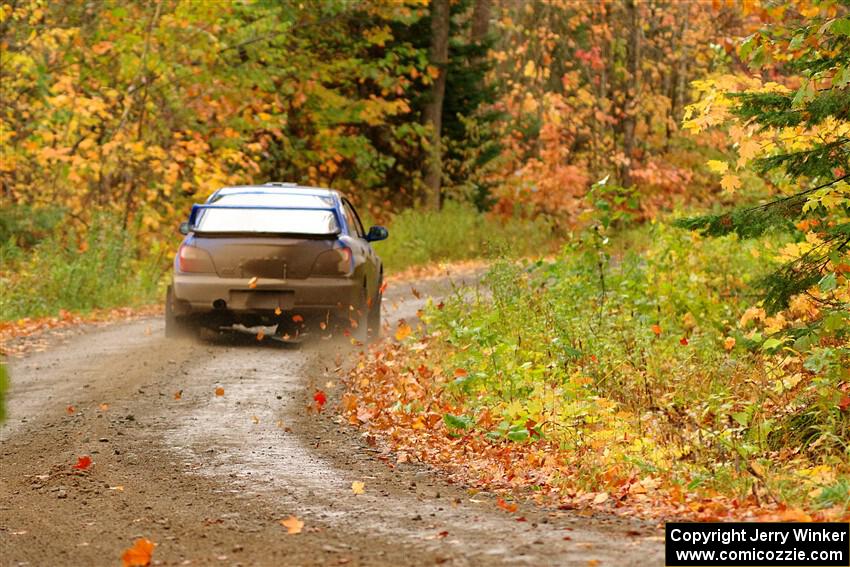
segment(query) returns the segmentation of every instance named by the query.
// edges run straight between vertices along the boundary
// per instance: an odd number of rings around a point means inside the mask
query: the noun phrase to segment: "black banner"
[[[665,543],[666,565],[672,567],[725,566],[746,567],[800,566],[825,567],[850,566],[850,523],[786,523],[772,522],[768,523],[667,523],[665,529]]]

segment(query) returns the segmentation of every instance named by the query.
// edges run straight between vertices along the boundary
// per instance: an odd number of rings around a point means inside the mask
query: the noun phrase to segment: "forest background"
[[[850,131],[850,21],[846,1],[494,0],[255,2],[63,2],[8,0],[0,4],[0,322],[9,329],[33,319],[158,301],[187,210],[220,186],[277,180],[346,190],[370,220],[390,226],[391,238],[377,247],[390,272],[438,261],[554,254],[554,260],[494,265],[485,282],[492,292],[473,303],[458,298],[425,315],[437,334],[396,332],[399,341],[431,341],[431,361],[411,359],[411,368],[444,366],[447,384],[425,371],[418,399],[401,406],[392,378],[352,392],[348,406],[355,420],[380,406],[404,408],[389,415],[423,435],[467,434],[471,442],[511,441],[536,471],[533,483],[573,494],[651,494],[702,515],[764,502],[840,517],[850,507],[850,412],[848,163]],[[423,398],[444,409],[438,421],[423,416]],[[519,470],[499,479],[521,484],[531,473]],[[571,467],[558,460],[560,454],[587,457]]]

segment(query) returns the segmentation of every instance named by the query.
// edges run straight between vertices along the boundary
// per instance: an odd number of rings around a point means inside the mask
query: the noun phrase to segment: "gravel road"
[[[165,339],[159,318],[85,329],[43,351],[12,360],[9,418],[0,431],[0,564],[4,566],[120,565],[121,553],[139,536],[156,541],[153,565],[275,566],[280,565],[663,565],[663,541],[656,526],[614,516],[542,509],[521,504],[519,514],[508,514],[495,506],[495,496],[448,483],[438,473],[421,464],[390,465],[361,432],[337,421],[332,408],[342,392],[333,369],[352,349],[344,343],[309,339],[300,345],[286,345],[243,335],[227,335],[203,341]],[[412,319],[429,294],[437,296],[449,288],[446,278],[417,284],[423,298],[414,298],[408,284],[391,287],[384,301],[385,320]],[[309,410],[316,387],[328,392],[329,401],[322,415]],[[294,515],[304,522],[303,533],[290,536],[278,521]],[[71,468],[81,455],[90,455],[94,463],[84,473]],[[350,487],[355,480],[365,483],[365,493],[356,496]]]

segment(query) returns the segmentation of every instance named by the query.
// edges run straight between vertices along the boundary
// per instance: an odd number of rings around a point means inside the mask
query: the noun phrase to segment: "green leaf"
[[[443,419],[447,427],[451,429],[470,429],[474,424],[473,420],[469,417],[464,415],[457,416],[447,413],[443,415]]]
[[[830,27],[830,31],[834,34],[839,35],[850,36],[850,18],[839,18],[832,23]]]
[[[821,279],[818,284],[820,290],[825,293],[831,292],[837,288],[837,280],[836,273],[833,272],[828,274]]]
[[[771,338],[764,341],[762,345],[762,350],[771,350],[775,349],[783,344],[782,340],[774,338]]]

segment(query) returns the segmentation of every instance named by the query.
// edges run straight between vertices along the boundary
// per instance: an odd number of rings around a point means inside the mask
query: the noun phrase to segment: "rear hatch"
[[[333,249],[336,239],[330,238],[264,237],[240,237],[228,235],[196,235],[193,245],[205,250],[210,254],[217,274],[222,278],[295,279],[303,279],[310,276],[311,269],[318,255],[325,251]]]

